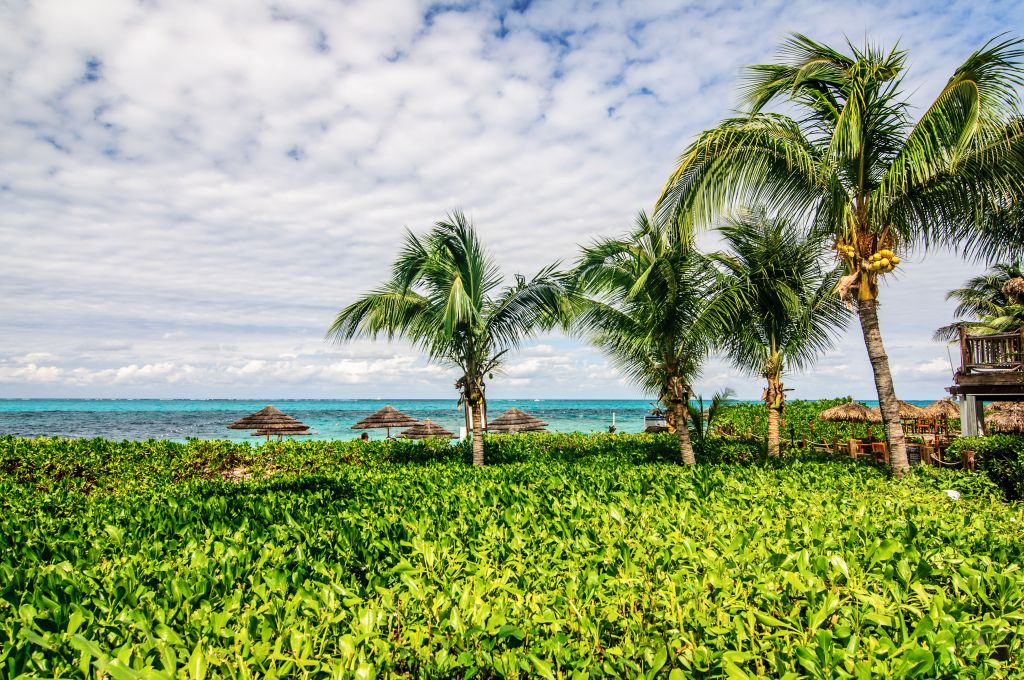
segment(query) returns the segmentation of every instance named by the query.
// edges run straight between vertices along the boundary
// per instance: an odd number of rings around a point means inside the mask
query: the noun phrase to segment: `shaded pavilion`
[[[924,417],[938,419],[952,420],[960,418],[960,410],[958,405],[954,403],[950,398],[947,398],[936,401],[924,408]]]
[[[271,404],[259,411],[244,417],[227,426],[229,429],[246,430],[255,430],[253,436],[266,436],[268,441],[272,435],[277,435],[279,439],[285,436],[302,436],[310,434],[309,427],[297,419],[282,412]]]
[[[848,402],[828,409],[819,414],[819,419],[830,422],[841,422],[878,424],[882,422],[880,413],[857,402]]]
[[[998,404],[985,419],[986,428],[989,432],[1002,433],[1024,433],[1024,404],[1016,403]]]
[[[390,429],[411,427],[420,423],[417,419],[411,417],[397,410],[390,405],[387,405],[353,425],[351,429],[386,429],[386,436],[390,439]]]
[[[495,434],[511,434],[523,432],[540,432],[546,430],[547,423],[514,407],[509,409],[487,425],[487,432]]]
[[[410,427],[402,432],[399,436],[408,439],[425,439],[432,438],[451,439],[456,437],[456,435],[426,418],[424,421]]]
[[[831,408],[827,409],[819,414],[819,419],[830,422],[847,422],[852,423],[879,424],[882,422],[880,413],[857,402],[848,402]]]

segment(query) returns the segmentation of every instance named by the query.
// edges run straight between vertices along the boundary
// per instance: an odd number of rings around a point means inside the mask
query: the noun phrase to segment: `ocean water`
[[[228,424],[267,405],[266,401],[243,400],[115,400],[32,399],[28,400],[0,400],[0,433],[27,436],[104,437],[110,439],[166,439],[182,441],[188,438],[210,439],[255,440],[249,432],[227,429]],[[270,402],[284,412],[311,426],[312,436],[299,439],[354,439],[362,432],[352,429],[352,425],[387,404],[419,420],[427,418],[458,434],[466,420],[455,399],[437,400],[277,400]],[[651,411],[654,403],[644,400],[491,400],[488,405],[488,418],[493,419],[509,408],[514,406],[546,421],[553,432],[584,432],[607,431],[614,412],[619,432],[640,432],[643,428],[643,416]],[[385,430],[367,430],[371,439],[384,439]]]
[[[110,439],[165,439],[183,441],[188,438],[255,441],[249,432],[227,429],[228,424],[267,405],[267,401],[247,400],[160,400],[0,399],[0,433],[24,436],[104,437]],[[277,400],[272,402],[277,408],[311,426],[312,439],[354,439],[362,432],[351,428],[353,424],[387,404],[417,419],[429,419],[458,434],[465,421],[455,399],[437,400]],[[642,432],[644,415],[649,414],[654,404],[651,400],[523,400],[491,400],[488,405],[488,418],[493,419],[510,407],[516,407],[546,421],[553,432],[606,432],[614,416],[619,433]],[[385,430],[368,430],[371,439],[384,439]],[[870,406],[878,402],[865,401]]]

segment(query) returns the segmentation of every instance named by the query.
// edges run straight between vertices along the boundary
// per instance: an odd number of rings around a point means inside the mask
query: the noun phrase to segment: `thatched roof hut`
[[[420,421],[405,414],[397,410],[389,405],[387,405],[353,425],[351,429],[386,429],[388,438],[390,435],[390,429],[393,427],[410,427],[419,424]]]
[[[545,431],[547,424],[539,419],[514,407],[509,409],[500,416],[487,425],[488,433],[501,434],[510,434],[522,432],[536,432]]]
[[[960,411],[958,406],[949,398],[945,398],[932,403],[924,408],[924,417],[942,419],[956,419],[960,417]]]
[[[901,419],[913,419],[925,417],[925,412],[923,408],[911,403],[901,400],[897,400],[898,404],[899,415]],[[869,410],[877,416],[878,420],[880,423],[882,419],[880,407],[873,407]]]
[[[828,409],[820,413],[818,417],[822,420],[832,422],[856,422],[877,424],[882,422],[880,413],[857,402],[848,402]]]
[[[992,410],[992,412],[985,418],[986,428],[989,432],[1004,433],[1024,433],[1024,404],[1018,403],[1011,403],[1009,404],[1002,404]]]
[[[254,436],[267,436],[268,441],[271,435],[286,436],[307,435],[310,428],[297,419],[282,412],[272,405],[268,406],[227,426],[229,429],[250,430],[256,430]]]
[[[447,430],[428,419],[424,421],[410,427],[402,432],[399,436],[403,438],[412,439],[442,438],[449,439],[457,437],[453,432]]]

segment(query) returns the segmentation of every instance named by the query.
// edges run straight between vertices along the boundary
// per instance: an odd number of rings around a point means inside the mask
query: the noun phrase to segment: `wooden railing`
[[[984,335],[968,335],[962,327],[960,331],[961,365],[960,373],[966,374],[981,372],[1024,372],[1024,325],[1019,332]]]

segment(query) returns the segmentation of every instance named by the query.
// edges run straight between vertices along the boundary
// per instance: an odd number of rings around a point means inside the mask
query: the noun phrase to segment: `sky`
[[[882,2],[761,1],[709,2],[465,2],[254,0],[9,0],[0,4],[0,398],[64,397],[259,398],[446,398],[454,396],[454,370],[430,364],[409,344],[363,341],[338,346],[323,339],[337,310],[383,280],[405,229],[421,232],[454,208],[466,211],[505,272],[530,275],[553,260],[572,261],[582,243],[628,231],[638,210],[650,210],[683,147],[699,132],[735,111],[742,66],[771,61],[786,34],[797,31],[833,45],[870,40],[909,50],[906,96],[921,110],[969,54],[1001,31],[1024,28],[1024,3],[970,0]],[[899,397],[937,399],[952,380],[947,346],[930,340],[934,329],[953,320],[944,293],[985,268],[951,251],[910,254],[881,291],[880,319]],[[491,398],[646,398],[583,341],[553,334],[537,337],[513,355],[488,388]],[[875,388],[856,321],[813,369],[785,380],[797,399],[848,395],[871,400]],[[759,398],[760,383],[712,357],[695,387],[705,394],[730,386],[740,398]]]

